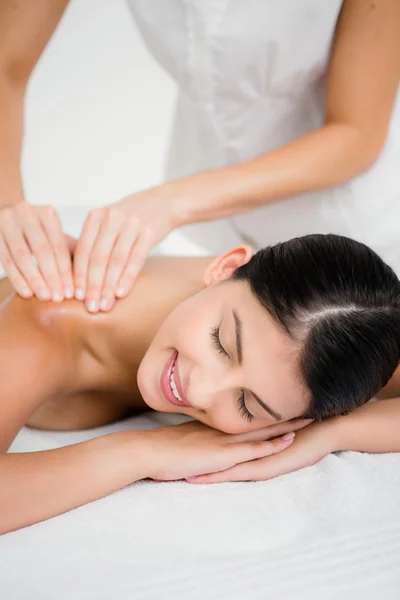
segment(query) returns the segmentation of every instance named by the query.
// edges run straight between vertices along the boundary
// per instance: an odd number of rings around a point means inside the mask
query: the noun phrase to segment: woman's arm
[[[379,453],[400,452],[400,397],[368,403],[354,410],[346,416],[336,417],[332,420],[332,425],[335,429],[338,442],[339,450],[349,450],[372,453]]]
[[[324,124],[321,128],[254,159],[224,168],[205,172],[161,186],[156,191],[171,201],[180,224],[215,219],[250,210],[286,197],[340,184],[368,169],[377,158],[384,144],[400,76],[400,2],[396,0],[381,0],[373,2],[362,0],[345,0],[338,23],[333,51],[328,72],[328,82]]]
[[[148,476],[147,472],[148,468],[143,458],[141,439],[146,432],[136,431],[124,431],[105,435],[88,441],[56,449],[36,452],[0,454],[0,535],[50,518],[100,498],[129,484]]]

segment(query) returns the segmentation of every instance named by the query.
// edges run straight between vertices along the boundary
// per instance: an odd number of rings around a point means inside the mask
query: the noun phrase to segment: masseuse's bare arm
[[[62,15],[69,0],[1,0],[0,5],[0,208],[7,205],[12,205],[24,199],[20,171],[20,160],[23,126],[23,110],[25,91],[30,75]]]
[[[324,123],[322,127],[287,144],[254,159],[225,168],[206,172],[162,186],[159,191],[171,200],[182,223],[214,219],[249,210],[280,199],[343,183],[368,169],[378,157],[385,141],[400,77],[400,2],[396,0],[344,0],[329,67]]]

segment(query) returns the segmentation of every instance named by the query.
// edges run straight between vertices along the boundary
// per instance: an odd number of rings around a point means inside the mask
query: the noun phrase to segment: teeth
[[[175,366],[174,366],[171,373],[170,380],[170,386],[173,394],[176,399],[183,403],[182,399],[181,399],[177,390],[176,384],[174,378],[174,372]]]

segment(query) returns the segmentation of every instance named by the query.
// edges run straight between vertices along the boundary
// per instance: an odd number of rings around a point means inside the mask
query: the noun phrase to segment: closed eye
[[[219,336],[220,327],[213,327],[210,333],[212,340],[212,344],[215,349],[219,352],[225,356],[230,359],[230,356],[222,345]],[[241,415],[246,421],[250,423],[253,419],[254,415],[248,411],[244,399],[245,399],[243,390],[241,390],[241,395],[238,400],[238,405],[239,411]]]
[[[220,327],[213,327],[211,330],[210,334],[212,339],[212,344],[215,349],[222,354],[229,358],[231,357],[229,355],[222,345],[219,336]]]

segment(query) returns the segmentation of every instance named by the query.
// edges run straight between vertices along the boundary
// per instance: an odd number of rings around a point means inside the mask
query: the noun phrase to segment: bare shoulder
[[[6,451],[21,427],[26,423],[30,416],[41,404],[68,387],[68,379],[70,366],[66,345],[60,332],[49,326],[46,316],[48,308],[34,298],[26,300],[12,293],[2,298],[0,309],[0,452]]]

